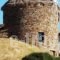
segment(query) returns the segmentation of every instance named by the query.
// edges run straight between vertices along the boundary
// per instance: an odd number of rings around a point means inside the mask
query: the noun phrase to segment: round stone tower
[[[30,2],[23,6],[26,6],[24,8],[20,8],[20,10],[22,10],[23,13],[22,18],[20,16],[20,15],[21,14],[19,10],[19,14],[18,15],[21,19],[19,19],[20,21],[20,29],[19,27],[20,33],[19,31],[20,35],[20,39],[28,41],[28,39],[30,43],[38,45],[38,44],[42,43],[42,44],[52,48],[52,46],[55,46],[57,42],[58,38],[58,30],[57,30],[58,16],[57,6],[54,2],[50,1],[51,2],[47,1],[44,1],[46,2],[42,1],[41,2],[35,1],[37,2]]]
[[[17,1],[13,0],[15,1],[14,5],[11,1],[9,2],[7,7],[5,11],[8,12],[6,11],[7,9],[9,13],[9,10],[10,10],[12,9],[14,13],[13,14],[13,16],[16,18],[13,19],[12,20],[12,21],[14,20],[15,23],[13,25],[13,22],[12,23],[12,25],[8,23],[6,25],[8,24],[9,27],[7,28],[11,28],[11,33],[13,29],[13,33],[15,30],[20,40],[24,40],[24,41],[34,45],[43,45],[48,47],[52,47],[50,48],[54,47],[55,48],[58,38],[58,32],[57,28],[58,20],[58,16],[57,5],[51,0],[52,1],[48,0],[42,0],[44,1],[40,0],[27,0],[29,1],[25,0],[27,1],[23,0],[24,1],[20,0],[15,0]],[[10,21],[11,19],[12,17],[13,18],[12,15],[11,15],[10,19],[7,21]],[[14,26],[18,27],[14,29]],[[12,14],[12,12],[11,10],[10,14],[11,14]],[[6,14],[6,16],[9,15],[9,14]],[[14,9],[16,10],[13,10]]]

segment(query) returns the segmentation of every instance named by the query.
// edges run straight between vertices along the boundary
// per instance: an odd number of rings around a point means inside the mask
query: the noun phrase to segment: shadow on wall
[[[20,36],[20,32],[19,34],[20,30],[19,31],[20,27],[20,20],[21,20],[20,16],[21,18],[23,13],[21,9],[20,11],[20,6],[16,5],[10,5],[9,2],[8,0],[2,8],[3,12],[3,24],[6,26],[4,27],[8,29],[7,33],[8,31],[8,36],[11,37],[9,36],[16,35],[19,39]]]
[[[24,60],[60,60],[60,57],[57,57],[59,58],[49,55],[51,54],[45,53],[33,53],[29,55],[24,57],[24,58],[21,59]]]

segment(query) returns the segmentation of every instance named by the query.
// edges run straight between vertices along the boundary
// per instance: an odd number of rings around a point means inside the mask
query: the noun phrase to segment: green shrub
[[[58,58],[55,58],[55,60],[60,60],[60,57],[56,57]]]
[[[47,53],[43,53],[43,60],[53,60],[53,57]]]
[[[22,60],[60,60],[60,57],[56,58],[56,57],[49,55],[51,54],[45,53],[33,53],[29,55],[24,57]]]

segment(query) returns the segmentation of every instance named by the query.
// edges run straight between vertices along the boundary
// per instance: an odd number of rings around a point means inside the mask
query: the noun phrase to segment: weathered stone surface
[[[8,38],[8,30],[3,26],[1,27],[0,28],[0,38]]]
[[[9,4],[23,4],[28,3],[26,4],[31,3],[35,3],[42,2],[49,3],[50,2],[51,3],[55,1],[53,0],[9,0]]]
[[[10,35],[14,34],[18,36],[20,38],[18,39],[25,40],[26,43],[27,41],[31,44],[36,45],[38,46],[40,43],[38,40],[38,33],[40,32],[44,32],[45,36],[44,34],[44,43],[41,44],[44,45],[46,47],[48,47],[52,49],[55,49],[58,39],[58,32],[57,28],[58,20],[58,14],[57,5],[56,4],[52,2],[52,3],[41,2],[37,3],[36,2],[34,3],[30,2],[32,3],[17,5],[10,5],[8,4],[7,8],[6,6],[5,15],[5,26],[9,28],[8,29]],[[26,40],[26,34],[28,34],[28,38],[30,38]]]
[[[54,4],[52,5],[45,4],[44,6],[38,6],[38,7],[34,6],[34,4],[31,5],[26,7],[26,8],[23,8],[23,13],[24,13],[23,17],[21,18],[21,20],[20,20],[20,31],[21,33],[20,33],[21,38],[24,40],[25,38],[23,38],[26,33],[29,33],[29,35],[31,35],[31,37],[32,39],[31,40],[35,40],[38,41],[38,38],[36,37],[36,38],[32,38],[33,35],[35,35],[35,36],[37,35],[38,36],[38,32],[44,32],[45,33],[45,40],[44,41],[46,41],[44,42],[44,45],[52,47],[53,44],[55,46],[58,39],[58,30],[57,30],[57,23],[58,23],[58,12],[57,12],[57,6]],[[50,43],[52,43],[50,44]],[[34,33],[33,32],[34,32]],[[33,33],[33,34],[32,34]]]

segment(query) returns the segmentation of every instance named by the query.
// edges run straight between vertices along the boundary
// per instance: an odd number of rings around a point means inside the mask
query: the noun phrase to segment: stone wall
[[[9,4],[19,4],[23,3],[22,4],[27,3],[31,3],[31,2],[33,3],[42,2],[40,1],[44,2],[48,2],[46,3],[50,2],[54,2],[54,0],[9,0]]]
[[[34,42],[36,42],[37,45],[39,44],[38,37],[37,36],[38,36],[38,32],[44,32],[45,33],[45,39],[43,45],[48,46],[48,47],[51,47],[51,48],[54,47],[54,49],[57,43],[57,40],[58,40],[58,30],[57,30],[57,23],[58,23],[58,11],[57,11],[57,6],[55,4],[52,3],[52,4],[50,3],[49,5],[47,2],[45,5],[44,3],[38,3],[38,4],[31,4],[27,6],[25,8],[19,8],[22,9],[23,12],[23,15],[22,18],[20,19],[20,32],[19,33],[20,33],[20,39],[25,40],[26,38],[25,36],[26,34],[29,34],[30,40],[32,42],[32,44],[35,44]],[[20,15],[19,15],[20,13],[18,14],[18,19]],[[33,40],[34,42],[32,42]],[[20,11],[19,12],[20,12]]]
[[[16,36],[17,34],[20,40],[25,40],[25,42],[29,42],[31,44],[35,45],[39,45],[40,43],[38,40],[38,33],[40,32],[44,32],[45,36],[44,34],[44,43],[41,44],[44,45],[46,47],[48,47],[52,49],[55,49],[58,39],[58,32],[57,28],[58,20],[58,16],[57,5],[52,2],[53,3],[48,3],[40,2],[36,3],[35,1],[35,3],[29,2],[27,5],[27,3],[15,5],[9,5],[8,3],[8,7],[7,5],[5,12],[5,16],[6,20],[5,18],[6,21],[9,20],[5,25],[8,27],[8,30],[10,34],[14,34],[16,31]],[[29,39],[25,37],[27,37],[28,35]],[[12,21],[13,21],[13,23],[9,22]]]
[[[8,29],[7,29],[3,26],[4,27],[0,27],[0,38],[8,38],[8,31],[7,33]]]

